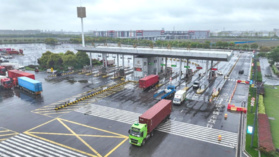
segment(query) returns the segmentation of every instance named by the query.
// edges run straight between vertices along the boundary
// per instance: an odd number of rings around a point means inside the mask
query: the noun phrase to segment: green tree
[[[271,48],[263,46],[260,47],[260,52],[268,52],[272,49]]]
[[[73,51],[67,50],[65,54],[66,55],[75,55]]]
[[[73,54],[67,54],[69,55],[65,55],[61,58],[63,59],[63,64],[65,68],[72,66],[76,68],[78,64],[77,63],[77,57]]]
[[[54,54],[52,52],[48,51],[46,51],[46,52],[42,54],[42,57],[38,59],[38,64],[39,64],[41,68],[46,69],[44,68],[48,68],[48,61],[51,54]]]
[[[271,61],[272,66],[275,62],[279,62],[279,46],[277,47],[276,48],[271,50],[271,52],[267,54],[268,59],[272,60]]]
[[[244,48],[242,49],[248,49],[249,47],[249,45],[248,44],[244,44],[242,47]]]
[[[258,44],[254,43],[252,44],[251,45],[252,50],[253,49],[257,49],[258,48]]]
[[[87,52],[82,52],[78,51],[76,54],[77,62],[78,63],[77,67],[80,68],[81,68],[85,65],[89,65],[90,60],[87,54],[85,53]]]
[[[216,42],[217,49],[218,48],[223,48],[223,42],[221,41],[220,41]]]
[[[55,69],[63,67],[63,65],[62,67],[63,61],[61,55],[53,53],[49,56],[49,58],[47,62],[48,68],[54,67],[53,68]]]
[[[46,38],[45,41],[46,44],[55,45],[58,41],[56,39],[52,38]]]

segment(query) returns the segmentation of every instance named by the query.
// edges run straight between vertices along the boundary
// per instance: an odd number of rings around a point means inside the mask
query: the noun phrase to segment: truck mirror
[[[141,137],[143,137],[143,132],[141,132]]]
[[[128,130],[129,135],[130,134],[130,130]]]

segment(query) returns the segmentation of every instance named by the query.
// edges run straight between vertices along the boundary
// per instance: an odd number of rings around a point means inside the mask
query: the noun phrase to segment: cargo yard
[[[245,100],[247,100],[249,87],[246,83],[250,76],[249,72],[251,67],[252,56],[251,52],[243,53],[234,51],[228,61],[220,61],[216,60],[208,63],[204,60],[168,57],[156,62],[154,61],[155,65],[148,65],[147,69],[139,62],[146,60],[142,56],[137,58],[133,55],[118,56],[117,54],[108,54],[107,65],[95,66],[92,71],[72,72],[63,73],[59,76],[42,71],[38,72],[31,71],[11,70],[7,69],[7,77],[1,78],[1,85],[5,88],[0,91],[1,102],[0,109],[0,156],[110,156],[114,157],[123,156],[159,156],[184,156],[199,157],[203,155],[221,157],[225,156],[235,157],[240,148],[239,143],[241,133],[241,114],[245,114]],[[92,58],[101,58],[101,54],[92,54]],[[240,111],[233,111],[236,107],[244,109]],[[28,57],[28,49],[23,57]],[[21,55],[13,59],[20,60]],[[103,66],[107,67],[104,74]],[[147,58],[152,61],[157,58]],[[125,77],[118,77],[124,74]]]

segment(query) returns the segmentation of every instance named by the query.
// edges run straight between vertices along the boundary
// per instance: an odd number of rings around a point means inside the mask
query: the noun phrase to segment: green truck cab
[[[153,132],[160,123],[169,119],[171,111],[172,111],[172,101],[170,100],[163,99],[154,105],[139,117],[139,122],[134,123],[131,127],[128,132],[129,134],[129,143],[133,145],[139,146],[143,146],[146,142],[147,139],[153,136]]]
[[[144,145],[147,138],[148,133],[147,132],[147,125],[145,124],[138,123],[134,123],[131,128],[128,132],[129,132],[129,143],[137,146],[141,146]]]

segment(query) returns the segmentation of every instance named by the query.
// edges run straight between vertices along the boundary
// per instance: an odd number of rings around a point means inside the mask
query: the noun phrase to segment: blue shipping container
[[[40,93],[42,90],[42,83],[39,81],[31,79],[27,77],[18,77],[18,84],[19,86],[31,91],[35,93],[36,94],[40,94]]]

